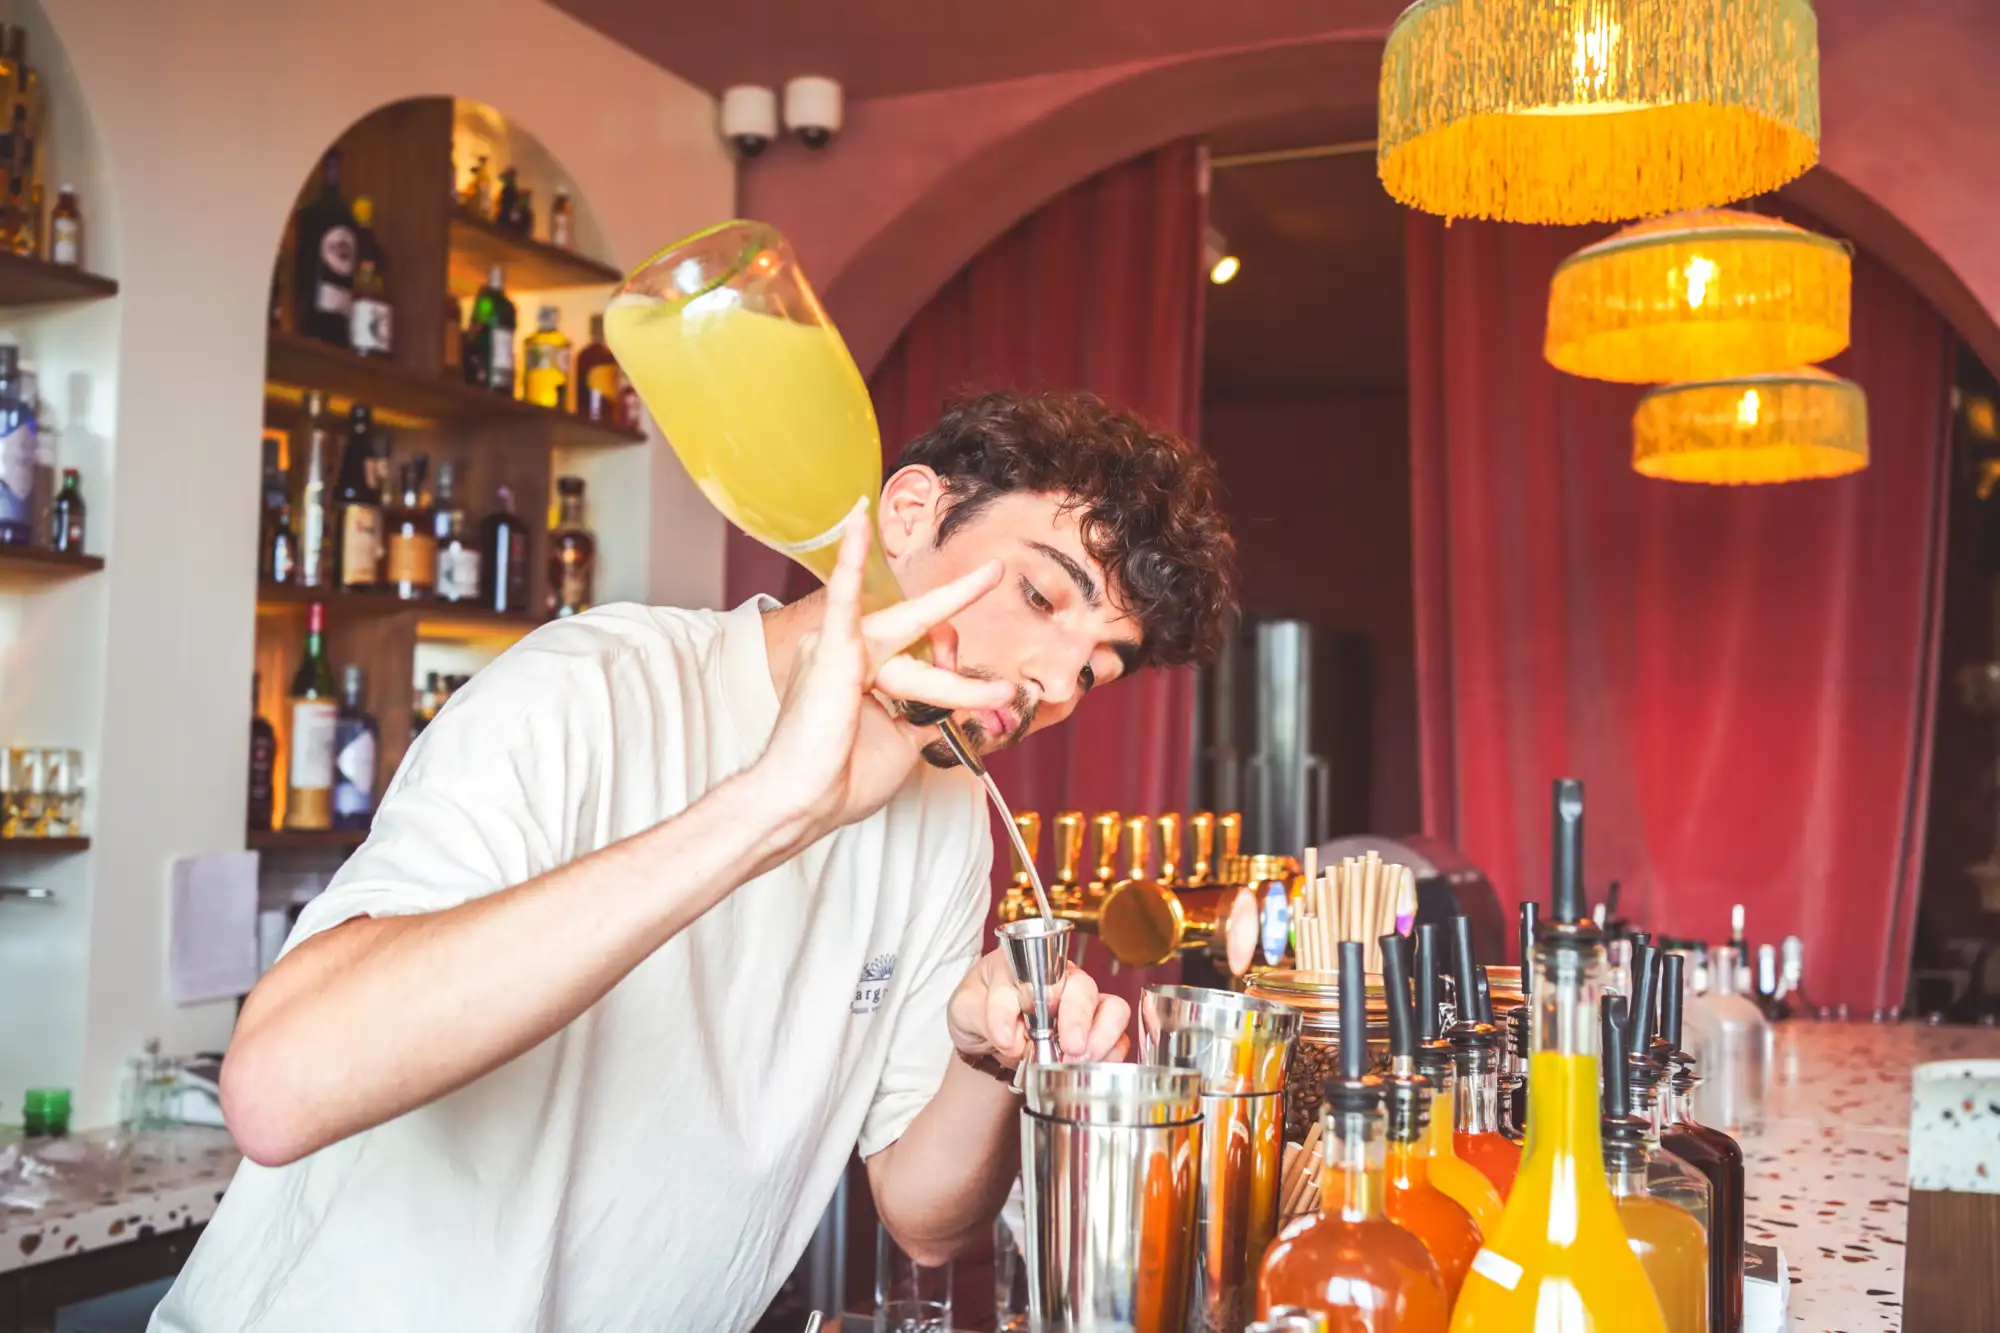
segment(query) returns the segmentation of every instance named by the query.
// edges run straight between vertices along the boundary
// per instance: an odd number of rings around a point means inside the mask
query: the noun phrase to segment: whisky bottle
[[[629,426],[623,415],[621,396],[621,372],[604,339],[604,320],[602,313],[592,315],[590,322],[590,342],[577,353],[574,365],[575,389],[573,403],[576,414],[588,420],[608,425]]]
[[[305,649],[289,690],[290,727],[285,828],[302,831],[326,830],[332,826],[336,723],[338,711],[331,667],[325,649],[325,605],[315,602],[309,605]]]
[[[333,583],[343,591],[371,591],[377,587],[383,537],[383,517],[378,490],[372,482],[375,442],[371,407],[359,402],[351,408],[347,443],[342,453],[338,481],[332,493]]]
[[[420,453],[401,469],[400,504],[387,516],[387,568],[389,590],[405,601],[429,598],[434,590],[437,570],[437,542],[435,518],[425,502],[424,486],[428,469],[428,457]]]
[[[559,516],[557,527],[550,533],[549,574],[549,614],[552,619],[572,616],[589,609],[594,600],[595,537],[585,520],[583,479],[572,476],[558,478]]]
[[[332,427],[326,419],[324,394],[317,390],[308,390],[305,397],[305,418],[296,432],[291,449],[292,473],[292,506],[295,529],[296,584],[307,589],[327,588],[332,584],[331,547],[328,506],[335,446]]]
[[[351,323],[358,242],[355,220],[341,193],[341,160],[338,148],[328,150],[322,160],[320,193],[297,214],[293,301],[297,333],[344,348],[351,346]]]

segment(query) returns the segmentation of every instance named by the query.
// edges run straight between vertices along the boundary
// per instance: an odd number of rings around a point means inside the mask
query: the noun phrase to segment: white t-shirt
[[[750,1326],[798,1260],[856,1144],[865,1156],[893,1143],[937,1090],[951,1055],[944,1006],[980,951],[991,847],[980,790],[965,774],[922,767],[882,811],[743,886],[658,951],[563,1032],[455,1094],[277,1170],[245,1162],[152,1325],[153,1333],[432,1333],[449,1328],[495,1333],[725,1333]],[[761,754],[778,712],[759,616],[767,600],[723,614],[613,605],[538,630],[463,687],[413,747],[384,798],[368,841],[302,915],[288,947],[350,918],[440,910],[535,876],[670,817]]]

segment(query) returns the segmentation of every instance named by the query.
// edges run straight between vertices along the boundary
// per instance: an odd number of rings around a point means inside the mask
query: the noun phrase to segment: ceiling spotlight
[[[1204,262],[1211,282],[1218,285],[1227,283],[1237,275],[1241,266],[1240,261],[1230,250],[1227,240],[1219,230],[1211,226],[1206,230]]]

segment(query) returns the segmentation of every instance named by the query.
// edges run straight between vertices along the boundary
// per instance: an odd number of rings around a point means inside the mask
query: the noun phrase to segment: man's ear
[[[941,478],[926,465],[912,464],[897,471],[885,484],[879,508],[879,528],[885,556],[894,559],[932,543],[943,514],[946,489]]]

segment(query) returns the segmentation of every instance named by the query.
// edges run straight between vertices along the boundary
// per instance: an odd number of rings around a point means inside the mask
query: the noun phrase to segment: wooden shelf
[[[246,832],[246,847],[251,850],[264,851],[347,850],[359,847],[367,838],[368,830],[348,830],[342,829],[305,831],[284,829],[251,829]]]
[[[437,602],[416,604],[418,637],[427,640],[457,640],[467,638],[517,638],[546,623],[546,617],[525,612],[513,613],[494,612],[478,605],[460,605]]]
[[[0,251],[0,307],[18,307],[99,299],[115,296],[119,289],[116,281],[73,267],[59,266],[40,259]]]
[[[0,837],[0,857],[18,855],[63,855],[88,851],[92,842],[88,836],[61,837],[31,837]]]
[[[92,573],[104,569],[105,561],[102,557],[58,552],[37,547],[14,545],[0,545],[0,582],[40,581]]]
[[[566,288],[620,284],[626,275],[608,264],[502,227],[490,221],[455,211],[451,218],[449,236],[451,288],[460,295],[469,295],[481,288],[492,264],[504,265],[508,290],[539,291]]]
[[[329,409],[340,415],[356,400],[426,423],[473,427],[538,427],[548,432],[555,444],[575,448],[612,447],[645,442],[644,433],[594,423],[575,415],[471,387],[458,379],[427,375],[386,359],[368,358],[306,337],[275,330],[269,335],[266,378],[266,396],[290,401],[307,389],[318,388],[333,397]]]
[[[504,632],[524,633],[544,623],[545,617],[526,612],[500,613],[475,603],[455,603],[432,600],[407,601],[388,594],[303,588],[298,586],[259,583],[258,600],[260,609],[279,610],[320,602],[336,617],[413,615],[419,623],[420,632],[434,627],[488,634]]]

